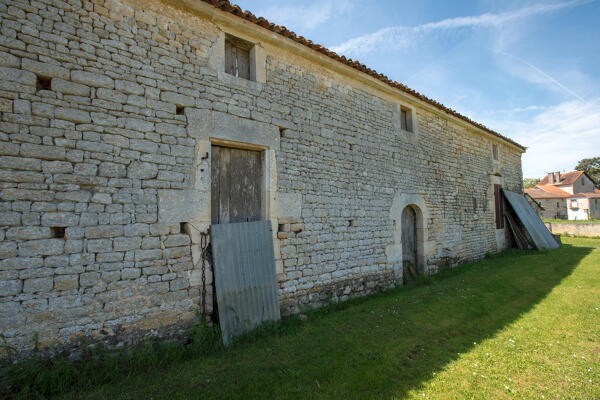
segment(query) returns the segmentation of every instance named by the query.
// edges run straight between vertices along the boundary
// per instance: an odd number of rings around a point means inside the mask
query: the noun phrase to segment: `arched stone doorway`
[[[414,275],[428,274],[427,265],[427,259],[435,249],[434,244],[429,239],[428,226],[429,214],[426,202],[421,194],[410,194],[398,192],[394,197],[390,211],[390,217],[393,227],[393,243],[386,248],[386,253],[388,261],[394,269],[398,285],[411,281],[409,269],[405,274],[405,267],[409,262],[413,267]]]

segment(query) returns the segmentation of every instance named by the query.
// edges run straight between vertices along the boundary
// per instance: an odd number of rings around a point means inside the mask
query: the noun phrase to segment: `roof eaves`
[[[397,82],[357,61],[338,54],[295,33],[282,26],[274,24],[262,17],[257,17],[249,11],[244,11],[238,6],[233,4],[228,0],[200,0],[222,10],[276,33],[286,37],[323,54],[338,61],[373,77],[392,87],[400,90],[449,114],[501,139],[519,148],[524,151],[526,147],[507,137],[483,125],[432,99],[431,99],[401,83]]]

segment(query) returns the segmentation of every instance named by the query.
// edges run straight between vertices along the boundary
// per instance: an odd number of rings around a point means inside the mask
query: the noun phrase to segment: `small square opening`
[[[180,232],[178,233],[185,234],[187,233],[186,228],[186,224],[185,222],[181,222],[180,225]]]
[[[51,78],[40,76],[38,74],[36,84],[36,89],[37,91],[44,90],[51,90]]]
[[[279,127],[279,131],[280,137],[284,137],[284,133],[286,129],[287,128],[281,127]]]
[[[406,131],[411,132],[413,131],[412,112],[412,110],[406,107],[402,106],[400,112],[400,117],[401,129]]]
[[[51,233],[53,238],[65,238],[66,227],[52,227],[51,229]]]
[[[176,108],[176,114],[179,115],[184,115],[184,110],[186,109],[182,106],[177,105]]]

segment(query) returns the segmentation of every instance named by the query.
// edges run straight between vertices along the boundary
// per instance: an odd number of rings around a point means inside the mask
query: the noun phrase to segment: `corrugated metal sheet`
[[[253,328],[264,321],[275,321],[280,319],[280,310],[278,300],[276,274],[274,257],[272,229],[270,221],[247,222],[224,224],[216,224],[211,226],[211,237],[219,320],[225,345],[229,345],[233,338]]]
[[[522,226],[526,229],[534,244],[538,250],[558,248],[559,246],[557,242],[527,201],[524,195],[505,190],[503,192],[505,197],[521,222]]]

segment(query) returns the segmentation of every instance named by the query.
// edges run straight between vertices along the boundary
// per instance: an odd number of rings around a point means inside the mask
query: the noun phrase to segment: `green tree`
[[[536,178],[524,178],[523,180],[523,184],[524,188],[530,188],[536,186],[540,181],[540,179]]]
[[[589,177],[593,179],[597,187],[600,187],[600,157],[596,157],[592,158],[581,159],[575,168],[577,170],[584,170]]]

